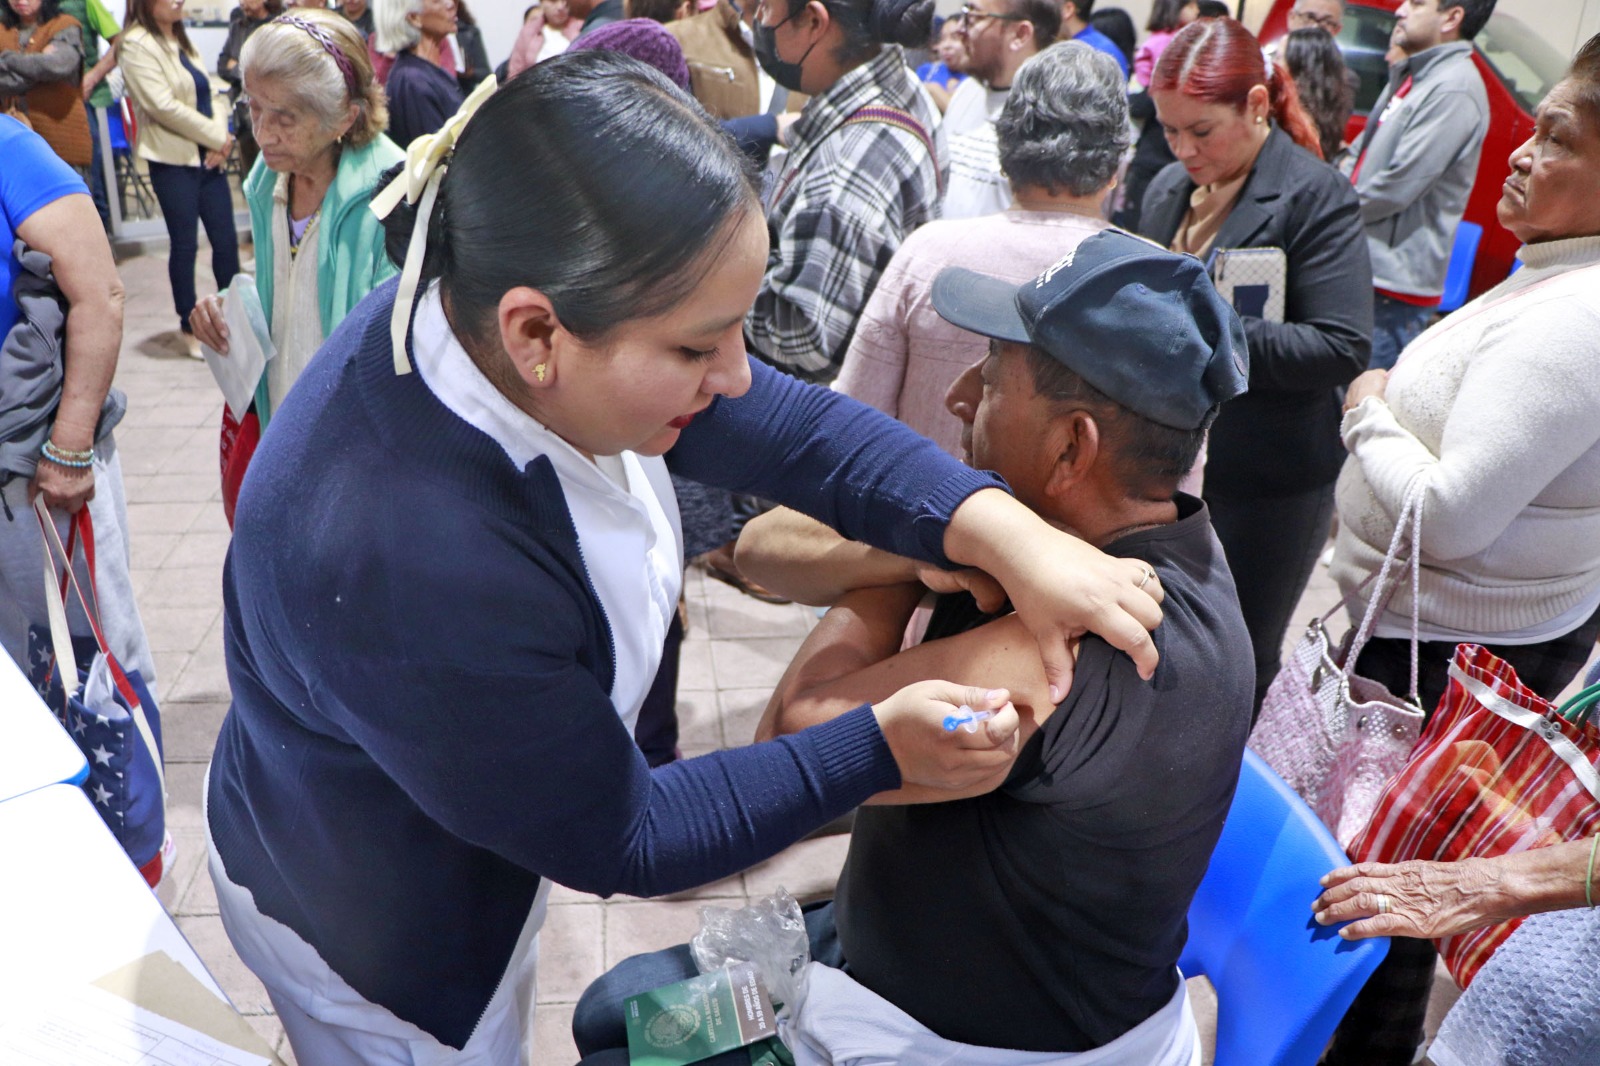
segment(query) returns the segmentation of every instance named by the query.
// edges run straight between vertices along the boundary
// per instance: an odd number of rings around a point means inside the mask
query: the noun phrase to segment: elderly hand
[[[1338,932],[1346,940],[1382,936],[1441,938],[1514,918],[1519,911],[1504,907],[1503,876],[1498,860],[1469,858],[1452,862],[1410,861],[1398,864],[1364,863],[1336,870],[1321,879],[1325,890],[1312,905],[1317,923],[1324,925],[1351,922]]]
[[[1389,374],[1385,369],[1367,370],[1354,379],[1348,386],[1343,410],[1348,413],[1369,397],[1383,398],[1386,390]]]
[[[968,788],[991,779],[998,784],[1017,755],[1020,719],[1005,690],[986,690],[935,680],[908,685],[872,708],[901,772],[903,786],[918,785],[953,791]],[[945,730],[944,719],[965,710],[993,712],[993,717],[981,722],[974,734],[963,729]]]
[[[203,344],[225,357],[229,352],[228,330],[223,313],[223,296],[219,294],[204,297],[196,303],[189,320],[192,333]]]
[[[76,514],[95,494],[95,479],[92,467],[79,468],[67,467],[41,459],[29,487],[29,501],[42,494],[49,508]]]

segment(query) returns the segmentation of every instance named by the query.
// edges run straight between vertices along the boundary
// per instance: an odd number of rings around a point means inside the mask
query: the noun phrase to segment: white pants
[[[295,931],[258,911],[250,891],[229,879],[212,841],[208,816],[205,820],[210,869],[224,927],[240,958],[264,984],[299,1062],[308,1066],[521,1066],[531,1060],[539,928],[545,920],[550,881],[543,881],[501,982],[465,1047],[459,1050],[443,1045],[429,1034],[355,992]]]
[[[123,480],[114,441],[109,437],[94,448],[95,495],[88,505],[95,535],[98,609],[110,648],[126,670],[139,670],[153,695],[157,694],[155,666],[132,591]],[[28,498],[28,481],[17,477],[3,489],[5,506],[11,513],[9,521],[0,509],[0,645],[23,669],[27,669],[27,637],[30,626],[48,627],[42,576],[43,538]],[[67,618],[74,637],[92,634],[75,596],[68,590]],[[88,572],[80,548],[75,555],[76,571],[87,595]],[[61,513],[54,515],[64,545],[68,535],[68,515]]]
[[[1084,1053],[1040,1053],[974,1046],[944,1039],[843,972],[813,961],[800,972],[796,1000],[778,1018],[780,1035],[793,1053],[797,1066],[1200,1066],[1202,1054],[1198,1031],[1181,974],[1174,997],[1151,1017],[1107,1045]]]

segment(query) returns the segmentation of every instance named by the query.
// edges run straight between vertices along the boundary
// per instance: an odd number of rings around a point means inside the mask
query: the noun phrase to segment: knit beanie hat
[[[659,23],[650,19],[634,18],[605,24],[577,38],[568,50],[595,49],[620,52],[654,67],[685,91],[690,91],[690,77],[687,63],[678,40]]]

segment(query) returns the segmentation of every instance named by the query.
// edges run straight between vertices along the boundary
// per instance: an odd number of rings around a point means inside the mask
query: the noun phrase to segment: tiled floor
[[[220,573],[229,538],[219,499],[216,450],[221,399],[204,365],[183,356],[177,343],[163,258],[139,256],[120,266],[129,293],[124,346],[115,384],[129,395],[129,414],[116,433],[127,483],[135,586],[156,657],[172,797],[171,823],[180,855],[159,894],[238,1008],[287,1060],[294,1062],[264,991],[233,953],[219,922],[213,886],[205,870],[200,801],[202,775],[229,698],[222,654]],[[572,1063],[576,1057],[568,1031],[573,1004],[590,979],[627,955],[683,942],[698,928],[698,907],[705,901],[736,907],[783,886],[802,899],[830,894],[848,841],[834,835],[800,843],[760,866],[694,892],[649,902],[627,898],[604,900],[556,888],[542,941],[535,1060],[541,1066]],[[690,629],[683,651],[679,693],[683,749],[690,755],[748,742],[769,692],[814,617],[806,608],[760,604],[691,571],[687,584]],[[1296,618],[1308,618],[1332,602],[1332,587],[1320,567]]]

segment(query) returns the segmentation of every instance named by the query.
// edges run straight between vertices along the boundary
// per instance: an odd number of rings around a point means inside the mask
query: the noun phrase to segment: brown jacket
[[[756,61],[740,32],[738,14],[727,0],[719,0],[714,8],[688,18],[668,23],[666,27],[679,41],[689,68],[693,95],[718,120],[754,115],[759,109],[759,92]]]
[[[17,111],[64,161],[71,165],[86,167],[92,163],[92,147],[87,116],[79,90],[82,65],[81,44],[75,47],[74,76],[68,79],[41,81],[19,96],[0,100],[0,111]],[[81,27],[75,18],[64,14],[36,27],[26,47],[20,44],[20,33],[17,28],[0,26],[0,52],[19,52],[30,57],[42,54],[56,35],[68,30],[74,39],[81,35]]]

